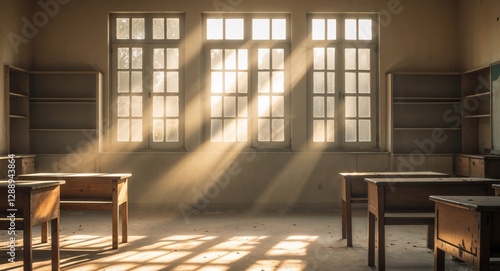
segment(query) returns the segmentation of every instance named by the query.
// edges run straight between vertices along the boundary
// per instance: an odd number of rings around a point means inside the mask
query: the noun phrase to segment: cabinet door
[[[454,161],[454,173],[457,175],[466,176],[470,176],[470,159],[467,157],[459,156],[455,156]]]
[[[473,177],[477,177],[484,178],[485,176],[485,163],[484,159],[471,158],[470,161],[470,176]]]

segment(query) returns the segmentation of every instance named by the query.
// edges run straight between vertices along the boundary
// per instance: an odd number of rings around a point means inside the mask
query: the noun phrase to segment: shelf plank
[[[29,98],[29,96],[24,94],[16,93],[18,92],[11,92],[13,91],[9,92],[9,95],[13,97],[25,98]]]
[[[398,97],[393,97],[393,100],[396,101],[405,100],[409,101],[420,100],[439,101],[456,101],[460,102],[461,100],[461,98],[443,97],[402,97],[396,96]]]
[[[490,96],[492,94],[489,92],[482,92],[484,93],[480,93],[464,96],[464,99],[479,98],[483,98],[483,97],[485,98]]]
[[[35,102],[95,102],[98,100],[95,98],[72,98],[66,97],[68,98],[58,97],[32,97],[31,96],[30,101]]]
[[[470,115],[464,116],[462,117],[466,119],[481,118],[488,118],[492,116],[489,114],[482,114],[480,115]]]
[[[9,115],[10,118],[21,119],[26,119],[30,117],[23,115],[18,115],[13,114]]]
[[[30,129],[30,132],[93,132],[98,131],[95,129],[65,129],[53,128],[55,129],[49,128],[43,128],[38,129]]]

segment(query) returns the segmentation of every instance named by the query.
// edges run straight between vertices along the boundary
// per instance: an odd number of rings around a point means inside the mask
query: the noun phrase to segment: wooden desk
[[[435,202],[435,239],[434,258],[435,260],[434,271],[445,271],[445,253],[448,253],[460,259],[473,266],[475,271],[486,271],[490,270],[490,257],[500,257],[500,221],[500,197],[440,196],[431,196],[430,199]]]
[[[500,185],[496,184],[492,185],[492,186],[495,191],[495,195],[500,196]]]
[[[121,206],[122,230],[122,242],[127,244],[128,240],[128,180],[131,175],[127,173],[121,174],[93,173],[37,173],[33,174],[20,175],[19,179],[41,180],[54,179],[66,180],[66,185],[61,188],[61,210],[112,210],[112,245],[113,249],[118,249],[119,213]]]
[[[342,238],[347,238],[347,246],[352,247],[352,203],[367,203],[367,183],[363,180],[366,178],[405,178],[409,177],[416,178],[439,177],[450,177],[449,174],[434,172],[354,172],[350,173],[339,173],[342,177],[341,184],[341,195],[342,217]]]
[[[23,266],[24,270],[33,270],[32,265],[33,261],[32,246],[32,227],[38,224],[51,222],[51,252],[52,270],[60,270],[59,231],[60,204],[59,206],[60,186],[65,181],[46,181],[42,182],[36,181],[15,181],[15,199],[14,206],[10,206],[8,202],[8,186],[9,182],[3,179],[0,183],[0,214],[2,218],[0,225],[2,230],[8,229],[12,226],[10,219],[4,220],[13,214],[15,217],[15,230],[23,230]]]
[[[434,195],[463,195],[478,196],[493,195],[492,184],[499,184],[500,180],[480,178],[403,178],[383,179],[371,178],[365,179],[368,185],[368,266],[375,266],[375,220],[377,225],[378,270],[385,270],[385,225],[428,225],[427,245],[430,249],[434,249],[434,202],[429,200],[429,196]]]

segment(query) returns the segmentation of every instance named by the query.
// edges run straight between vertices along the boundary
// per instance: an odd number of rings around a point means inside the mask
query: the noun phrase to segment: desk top
[[[27,174],[19,175],[19,179],[35,179],[33,180],[40,179],[52,178],[56,179],[75,178],[128,178],[132,176],[132,174],[128,173],[35,173],[31,174]]]
[[[471,210],[482,211],[500,211],[500,197],[496,196],[436,196],[433,195],[428,198],[431,200],[437,202],[455,206]]]
[[[36,157],[36,155],[30,154],[22,154],[20,155],[16,155],[13,157],[14,159],[27,158],[31,158]],[[1,155],[3,156],[0,156],[0,160],[5,160],[13,158],[5,155]]]
[[[493,184],[492,187],[496,189],[500,189],[500,184]]]
[[[339,174],[343,176],[379,176],[383,177],[384,176],[391,176],[389,177],[398,176],[404,177],[407,176],[415,176],[428,175],[445,176],[449,176],[449,174],[442,173],[429,171],[417,171],[413,172],[353,172],[347,173],[349,172],[339,173]]]
[[[458,178],[365,178],[366,183],[373,183],[378,186],[383,186],[388,185],[393,186],[399,183],[404,184],[418,184],[427,185],[447,183],[453,184],[454,183],[466,183],[468,182],[479,183],[500,184],[500,179],[480,178],[475,178],[462,177]]]
[[[64,184],[65,182],[66,181],[56,180],[35,181],[25,180],[16,180],[15,183],[15,187],[17,188],[21,188],[30,189],[32,190],[45,188],[54,186],[58,186]],[[8,187],[9,182],[6,180],[0,180],[0,188],[4,188]]]

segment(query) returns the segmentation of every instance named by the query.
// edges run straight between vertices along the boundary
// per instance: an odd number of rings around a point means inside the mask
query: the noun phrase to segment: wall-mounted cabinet
[[[25,70],[9,66],[4,66],[5,100],[5,108],[6,124],[8,129],[5,133],[9,148],[8,149],[8,153],[19,154],[27,154],[30,152],[29,137],[29,119],[30,115],[29,106],[29,72]]]

